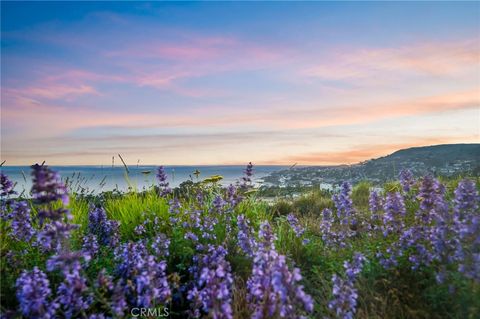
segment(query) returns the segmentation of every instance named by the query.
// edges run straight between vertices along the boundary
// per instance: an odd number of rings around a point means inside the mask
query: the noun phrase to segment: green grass
[[[245,284],[251,272],[251,261],[239,252],[235,236],[236,216],[243,213],[257,231],[262,221],[270,221],[277,237],[276,246],[279,252],[286,255],[291,266],[301,268],[305,289],[315,300],[315,311],[311,318],[322,318],[331,314],[326,306],[331,297],[331,274],[343,272],[343,261],[350,259],[356,251],[363,252],[370,261],[358,281],[359,299],[358,318],[479,318],[480,308],[480,286],[464,278],[452,269],[452,277],[447,284],[436,284],[433,268],[425,267],[420,271],[412,271],[405,261],[393,270],[386,270],[379,265],[374,256],[377,251],[383,249],[389,244],[388,240],[362,233],[352,239],[351,246],[344,248],[329,248],[322,242],[322,234],[319,228],[321,212],[324,208],[334,208],[330,192],[310,191],[295,199],[284,199],[270,205],[253,193],[248,195],[229,217],[219,217],[219,221],[215,226],[215,244],[225,244],[229,251],[228,259],[235,275],[234,307],[237,319],[246,315]],[[186,230],[183,226],[171,226],[168,199],[160,198],[156,189],[143,192],[134,191],[121,195],[109,193],[95,197],[81,196],[71,196],[69,207],[73,216],[72,222],[81,226],[73,233],[72,240],[75,247],[79,245],[88,225],[88,213],[92,205],[103,205],[109,218],[120,222],[119,232],[122,242],[141,239],[133,230],[147,219],[157,218],[162,222],[160,232],[167,234],[171,241],[167,272],[183,283],[189,280],[188,269],[192,264],[195,248],[193,244],[184,238]],[[46,258],[34,247],[13,241],[7,234],[8,224],[4,220],[0,223],[2,275],[1,291],[2,309],[13,307],[16,302],[14,284],[22,268],[30,269],[35,265],[44,265]],[[215,196],[222,192],[217,184],[203,185],[190,185],[188,190],[177,190],[182,206],[192,208],[197,189],[205,191],[205,207],[193,207],[201,210],[204,214],[208,211]],[[368,219],[368,195],[371,186],[367,183],[361,183],[354,188],[352,198],[360,219]],[[92,280],[101,269],[111,272],[113,268],[113,251],[102,251],[100,259],[91,264],[87,270],[88,277]],[[305,237],[311,240],[304,246],[301,238],[297,238],[288,223],[285,214],[294,213],[306,228]],[[452,198],[458,180],[446,180],[448,198]],[[414,200],[407,200],[406,205],[410,218],[419,206]],[[384,184],[384,192],[398,190],[400,185],[396,182]],[[180,225],[189,218],[189,212],[184,209],[179,213]],[[25,255],[19,255],[14,258],[7,257],[6,251],[25,251]],[[156,235],[152,229],[147,229],[147,233],[142,239],[149,240]],[[229,221],[232,231],[226,231]],[[53,277],[52,282],[58,285]],[[453,285],[456,291],[451,291]]]

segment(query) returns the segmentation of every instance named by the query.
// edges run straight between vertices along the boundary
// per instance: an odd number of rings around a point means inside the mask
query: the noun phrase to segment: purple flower
[[[0,196],[1,198],[10,196],[11,195],[12,195],[17,193],[14,191],[14,183],[9,179],[7,175],[0,171]]]
[[[458,267],[459,271],[467,277],[479,283],[480,281],[480,212],[478,208],[480,199],[474,183],[468,179],[460,182],[455,192],[454,220],[455,238],[458,238],[458,242],[455,246],[455,259],[459,262]]]
[[[429,224],[434,218],[437,209],[444,210],[445,208],[445,202],[443,197],[445,192],[445,188],[439,181],[428,175],[423,178],[417,198],[420,200],[420,208],[416,215],[418,220],[425,224]]]
[[[197,234],[196,236],[195,234],[191,232],[187,232],[184,236],[185,239],[190,240],[194,242],[197,242],[198,240]]]
[[[81,251],[75,252],[68,251],[64,251],[60,253],[51,257],[47,261],[47,270],[49,271],[60,270],[66,278],[70,275],[80,275],[82,268],[81,263],[82,259],[87,263],[92,257],[87,253]]]
[[[170,188],[169,187],[168,177],[163,166],[159,166],[157,170],[157,172],[156,176],[158,180],[159,184],[158,185],[160,189],[160,194],[163,198],[164,197],[172,192]]]
[[[155,256],[164,257],[170,256],[169,255],[169,250],[170,240],[165,234],[159,233],[154,239],[151,245],[151,247],[154,252]]]
[[[245,170],[244,171],[244,175],[241,180],[240,188],[243,190],[247,190],[252,187],[252,177],[254,173],[253,165],[252,162],[249,162]]]
[[[403,227],[403,221],[405,217],[406,213],[403,197],[399,192],[389,192],[387,196],[384,206],[383,224],[382,226],[383,234],[385,237],[392,233],[398,233],[402,231]]]
[[[55,303],[47,301],[51,294],[51,290],[49,287],[49,281],[44,273],[35,266],[34,269],[29,272],[24,270],[16,282],[17,296],[20,305],[20,309],[23,315],[28,318],[53,318],[57,307],[58,307]]]
[[[47,204],[61,200],[64,205],[68,205],[69,199],[67,189],[65,185],[61,181],[59,174],[49,169],[48,166],[36,164],[32,166],[32,173],[33,185],[31,190],[32,196],[37,204]]]
[[[356,311],[357,301],[358,296],[357,289],[354,287],[356,278],[361,271],[366,260],[364,256],[360,253],[355,253],[352,262],[345,261],[344,265],[346,280],[335,274],[332,277],[333,287],[332,291],[333,295],[333,299],[328,303],[328,308],[334,312],[337,318],[353,318]]]
[[[99,247],[97,239],[95,235],[91,234],[88,235],[87,235],[83,238],[83,242],[82,249],[84,253],[90,255],[88,256],[94,257],[98,253]]]
[[[352,187],[350,183],[344,181],[341,186],[341,190],[339,194],[331,197],[337,209],[337,216],[341,223],[346,225],[351,224],[355,224],[356,222],[354,218],[353,219],[354,213],[353,202],[351,198]]]
[[[192,303],[194,315],[199,315],[201,311],[216,319],[233,318],[232,307],[231,309],[233,279],[231,273],[230,265],[225,259],[227,252],[222,246],[215,247],[209,244],[207,253],[200,258],[198,258],[199,264],[196,268],[201,270],[197,275],[196,285],[189,291],[187,297]]]
[[[454,211],[456,218],[462,220],[470,214],[478,214],[478,211],[480,199],[475,183],[472,180],[465,179],[460,181],[454,193],[455,194],[454,203]]]
[[[379,219],[379,214],[378,214],[381,210],[383,206],[383,199],[380,195],[376,190],[372,190],[370,193],[369,198],[369,208],[372,215],[372,220],[376,221],[377,220]]]
[[[166,270],[166,261],[157,261],[154,255],[149,255],[143,242],[133,243],[130,242],[119,247],[115,253],[115,259],[119,263],[117,267],[117,273],[121,278],[121,284],[125,292],[125,296],[130,303],[140,307],[150,307],[156,304],[166,302],[170,297],[171,293],[165,272]]]
[[[407,169],[405,169],[401,171],[399,175],[400,182],[402,186],[404,192],[407,193],[410,191],[412,186],[415,185],[416,182],[414,177],[411,171]]]
[[[226,201],[229,206],[231,211],[242,201],[242,199],[241,195],[238,194],[237,189],[234,185],[230,184],[226,189]]]
[[[320,225],[320,229],[322,234],[322,239],[325,245],[330,246],[346,247],[348,243],[347,238],[353,236],[353,233],[350,229],[349,225],[337,223],[335,219],[331,210],[326,207],[322,212],[322,217]]]
[[[303,312],[313,312],[313,300],[309,295],[305,293],[302,286],[297,283],[302,279],[299,269],[295,268],[291,271],[289,270],[285,256],[277,254],[273,242],[275,238],[268,223],[264,222],[260,227],[258,248],[255,253],[254,262],[251,276],[247,282],[247,299],[253,312],[252,318],[268,318],[276,316],[284,318],[291,318],[299,316]]]
[[[294,216],[291,212],[287,217],[287,221],[288,221],[290,226],[294,231],[297,237],[302,237],[305,231],[305,229],[299,225],[299,222],[295,215]]]
[[[102,208],[95,208],[89,211],[89,216],[88,229],[89,233],[95,235],[99,244],[104,246],[108,246],[112,248],[116,246],[118,242],[118,231],[119,225],[117,221],[109,220],[107,218],[106,211]]]
[[[65,278],[65,279],[60,285],[57,290],[57,294],[56,301],[61,307],[66,318],[73,318],[78,316],[80,312],[87,310],[90,306],[93,301],[93,296],[88,292],[88,288],[86,284],[86,280],[78,273],[69,273]]]
[[[239,246],[248,257],[253,257],[254,250],[256,246],[256,242],[252,234],[251,228],[248,221],[244,215],[237,215],[237,223],[238,229],[237,238]]]
[[[30,241],[35,234],[35,230],[32,226],[30,211],[28,204],[24,200],[19,202],[13,202],[12,207],[12,211],[6,217],[11,220],[12,237],[18,241]]]
[[[58,252],[62,250],[64,245],[68,244],[69,237],[72,230],[78,229],[78,226],[67,223],[63,223],[58,221],[55,221],[45,225],[43,229],[37,233],[37,242],[43,250],[47,252],[54,251]]]

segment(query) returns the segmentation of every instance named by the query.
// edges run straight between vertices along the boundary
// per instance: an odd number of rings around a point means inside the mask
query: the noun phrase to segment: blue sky
[[[216,2],[147,3],[137,2],[2,2],[2,158],[12,165],[46,160],[49,164],[107,164],[113,154],[120,152],[129,160],[152,164],[234,164],[252,161],[261,164],[317,164],[352,163],[411,146],[479,141],[480,10],[477,2],[406,2],[402,3],[358,2],[250,2],[246,3]]]

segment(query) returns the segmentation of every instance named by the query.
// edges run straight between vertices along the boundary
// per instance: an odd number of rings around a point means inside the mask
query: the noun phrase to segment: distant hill
[[[334,184],[344,180],[355,182],[362,180],[368,180],[374,183],[381,183],[396,178],[400,170],[408,168],[416,175],[423,175],[427,173],[446,176],[465,175],[480,176],[480,144],[445,144],[439,145],[403,149],[386,156],[352,165],[344,165],[324,167],[318,166],[302,167],[276,172],[265,178],[265,182],[278,186],[294,186],[324,183]]]

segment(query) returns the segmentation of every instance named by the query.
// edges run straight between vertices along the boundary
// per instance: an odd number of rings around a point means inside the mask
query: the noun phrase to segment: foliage
[[[33,166],[34,185],[31,198],[17,197],[7,176],[1,174],[1,314],[7,317],[43,318],[120,318],[129,317],[132,307],[168,308],[171,318],[298,318],[302,317],[319,318],[473,318],[480,312],[480,221],[478,179],[436,179],[430,176],[418,178],[406,172],[400,172],[400,181],[393,181],[374,191],[368,183],[354,185],[343,183],[339,192],[332,193],[311,189],[297,198],[283,199],[269,206],[252,187],[253,166],[249,163],[239,184],[221,187],[219,175],[200,182],[188,182],[172,190],[162,167],[157,172],[158,184],[142,192],[90,194],[68,194],[58,175],[42,165]]]

